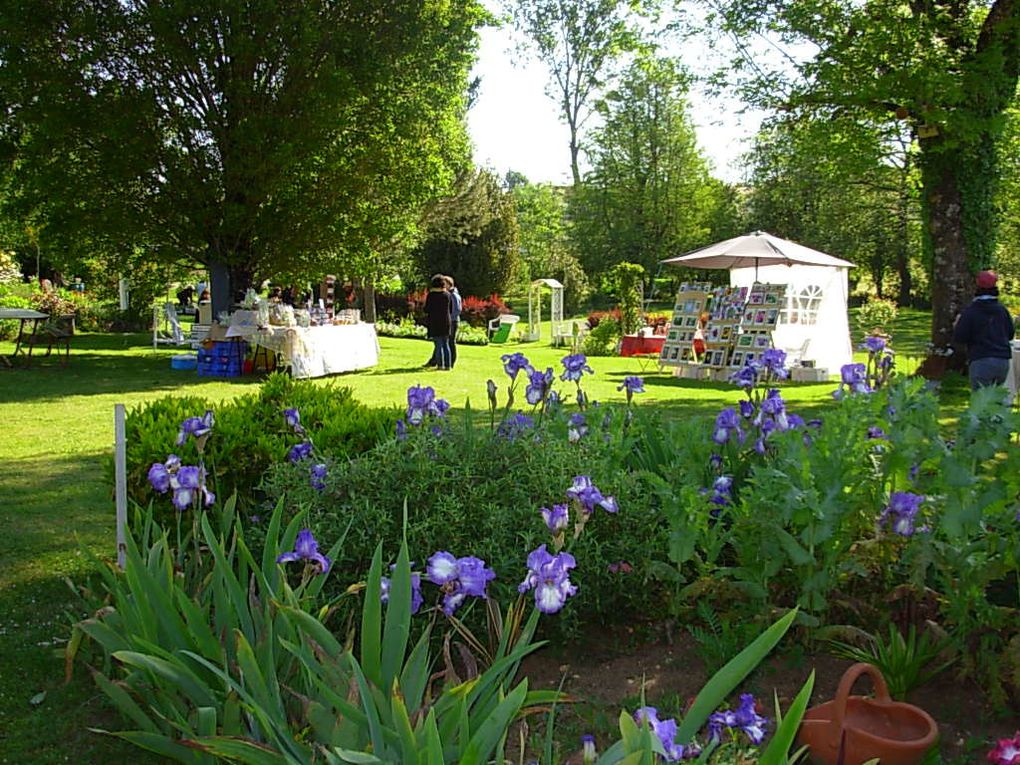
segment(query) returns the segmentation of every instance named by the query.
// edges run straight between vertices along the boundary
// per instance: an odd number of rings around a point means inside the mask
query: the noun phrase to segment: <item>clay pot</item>
[[[937,724],[928,714],[916,706],[891,700],[885,680],[878,668],[868,663],[859,663],[850,667],[841,679],[835,699],[810,709],[805,713],[798,735],[798,743],[810,747],[809,758],[814,765],[860,765],[878,757],[882,765],[920,765],[927,751],[937,740]],[[862,674],[870,675],[875,687],[876,699],[849,695],[853,685]]]

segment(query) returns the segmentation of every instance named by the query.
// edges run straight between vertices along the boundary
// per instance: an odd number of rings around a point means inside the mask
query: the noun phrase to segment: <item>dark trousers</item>
[[[456,336],[459,322],[453,321],[451,324],[451,332],[448,338],[449,357],[450,359],[448,367],[452,368],[455,365],[457,358]],[[437,351],[435,346],[430,360],[427,362],[427,366],[440,366],[438,360]]]
[[[434,344],[434,352],[433,359],[436,363],[436,366],[441,369],[449,369],[451,365],[450,356],[449,336],[432,337]]]

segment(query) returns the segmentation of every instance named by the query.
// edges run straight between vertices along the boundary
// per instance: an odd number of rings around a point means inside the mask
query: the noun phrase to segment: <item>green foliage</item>
[[[19,284],[22,280],[22,274],[18,264],[11,253],[0,249],[0,287],[8,285]]]
[[[76,5],[49,12],[36,2],[3,11],[3,101],[18,105],[7,118],[18,140],[4,146],[16,159],[12,193],[3,195],[12,217],[41,216],[51,242],[70,251],[100,252],[122,267],[142,261],[200,261],[229,265],[237,279],[323,271],[328,264],[346,266],[367,276],[383,251],[390,252],[412,234],[423,203],[442,190],[470,154],[462,117],[477,28],[487,16],[479,4],[394,0],[381,9],[375,2],[264,3],[255,12],[247,3],[231,0],[219,3]]]
[[[633,334],[643,325],[642,316],[643,307],[642,302],[642,284],[645,273],[645,269],[639,264],[624,262],[614,265],[606,277],[606,282],[611,286],[611,290],[617,297],[621,314],[620,329],[623,334]]]
[[[658,609],[655,588],[622,586],[625,574],[611,572],[608,565],[626,560],[639,572],[664,544],[666,530],[659,515],[651,511],[639,485],[623,479],[618,467],[621,453],[628,450],[632,435],[621,435],[624,413],[604,404],[587,416],[591,433],[576,443],[568,442],[566,415],[543,418],[533,437],[530,431],[514,440],[481,430],[471,415],[463,425],[447,426],[439,439],[426,428],[413,429],[407,440],[388,440],[361,456],[336,463],[330,469],[325,492],[317,493],[308,486],[307,470],[286,463],[272,466],[262,487],[270,502],[285,496],[289,506],[309,507],[309,519],[318,537],[332,538],[353,519],[340,560],[340,570],[363,570],[377,542],[395,543],[404,535],[411,547],[426,556],[437,550],[480,556],[498,572],[521,572],[528,552],[547,540],[548,532],[540,517],[540,508],[566,502],[565,492],[575,475],[589,475],[604,494],[615,495],[621,509],[616,515],[599,511],[571,550],[578,562],[577,578],[585,583],[555,626],[570,630],[577,622],[604,618],[605,613],[653,613]],[[514,595],[519,580],[510,574],[490,584],[498,599]],[[407,528],[402,527],[405,501],[409,509]]]
[[[427,339],[427,331],[425,327],[416,323],[413,319],[406,317],[397,322],[376,322],[375,327],[379,336]],[[462,322],[458,327],[456,342],[460,345],[483,346],[488,345],[488,335],[484,329],[473,327]]]
[[[322,386],[306,381],[296,381],[275,373],[267,379],[256,394],[239,397],[228,403],[218,404],[193,396],[163,398],[129,411],[126,423],[128,482],[128,496],[138,503],[146,503],[155,496],[148,483],[147,473],[153,462],[165,462],[169,453],[177,453],[186,464],[195,464],[197,457],[193,439],[180,446],[175,445],[180,424],[186,417],[201,416],[209,408],[215,412],[215,428],[205,448],[205,462],[214,491],[224,496],[236,492],[247,507],[253,500],[252,491],[271,464],[285,459],[288,450],[301,440],[284,423],[283,409],[295,407],[300,411],[302,423],[313,436],[320,452],[334,459],[343,459],[371,448],[391,431],[395,410],[367,408],[353,399],[350,389],[333,384]],[[301,466],[307,482],[307,464]]]
[[[616,354],[616,347],[621,337],[622,333],[620,322],[610,316],[606,316],[584,337],[582,349],[585,355],[595,357],[612,356]]]
[[[706,600],[698,600],[695,610],[697,617],[703,624],[688,623],[687,630],[696,643],[695,652],[704,664],[707,671],[713,673],[717,671],[737,654],[750,636],[759,630],[755,622],[737,618],[721,617]]]
[[[445,273],[453,276],[463,296],[486,296],[503,292],[514,283],[520,268],[519,229],[512,197],[501,186],[494,174],[486,169],[462,173],[458,178],[452,194],[432,203],[426,212],[423,224],[423,240],[414,253],[419,278],[424,282],[434,273]]]
[[[7,308],[21,308],[25,309],[32,308],[33,304],[25,290],[17,287],[0,284],[0,306]],[[12,339],[17,336],[20,322],[15,320],[0,320],[0,339]]]
[[[887,641],[879,634],[867,636],[867,641],[864,646],[838,641],[831,641],[833,654],[857,662],[865,662],[877,666],[886,680],[890,694],[894,700],[904,701],[911,690],[924,684],[947,668],[956,660],[955,656],[945,661],[944,656],[953,643],[948,637],[934,638],[929,629],[918,635],[915,625],[910,625],[906,636],[894,625],[890,624]]]
[[[866,335],[876,332],[881,333],[886,333],[890,324],[897,318],[897,306],[893,301],[876,298],[871,298],[859,308],[856,317],[856,323],[860,331]]]

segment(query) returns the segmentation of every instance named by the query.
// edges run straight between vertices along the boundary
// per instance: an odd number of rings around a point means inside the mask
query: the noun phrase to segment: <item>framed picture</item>
[[[744,365],[744,351],[735,351],[731,354],[730,363],[731,366],[740,367]]]
[[[737,339],[737,346],[740,348],[751,348],[753,344],[754,335],[746,333],[745,334],[739,335]]]
[[[720,336],[722,341],[728,341],[732,336],[733,329],[732,325],[726,325],[722,326]]]
[[[765,304],[770,305],[776,305],[778,302],[778,296],[775,292],[770,292],[765,295]]]
[[[668,359],[669,347],[665,346],[661,349],[660,355],[660,359],[664,360]]]
[[[755,305],[760,305],[764,303],[764,294],[760,292],[752,292],[750,298],[750,304]]]
[[[778,316],[778,309],[772,309],[767,312],[766,323],[773,325],[777,324]]]
[[[760,355],[753,352],[745,352],[743,359],[743,365],[749,364]]]
[[[765,324],[766,320],[766,311],[760,310],[755,312],[754,317],[754,324]]]
[[[694,314],[699,313],[700,301],[692,299],[689,299],[684,302],[683,311],[686,314]]]
[[[683,326],[684,322],[684,317],[679,315],[675,315],[673,319],[673,325],[678,327]]]
[[[668,334],[667,339],[669,341],[675,341],[680,338],[681,334],[678,329],[671,329]]]
[[[705,341],[714,343],[720,340],[720,326],[712,326],[709,330]]]
[[[679,356],[680,348],[678,347],[672,347],[670,350],[670,360],[677,360]]]
[[[766,334],[756,335],[755,338],[754,347],[758,349],[768,349],[771,344],[769,336]]]
[[[696,328],[698,321],[698,316],[686,316],[684,322],[684,326],[692,328]]]

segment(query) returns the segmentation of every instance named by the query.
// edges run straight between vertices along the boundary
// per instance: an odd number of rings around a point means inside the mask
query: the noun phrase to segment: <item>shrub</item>
[[[458,327],[456,341],[458,345],[463,345],[484,346],[489,344],[488,336],[485,329],[463,324]]]
[[[590,329],[594,330],[602,320],[608,317],[613,319],[619,324],[621,317],[621,313],[619,308],[614,308],[607,311],[590,311],[587,317],[587,322]]]
[[[355,455],[374,446],[392,430],[394,410],[367,408],[353,399],[350,389],[330,384],[322,386],[276,374],[269,377],[257,393],[217,405],[199,397],[166,397],[143,405],[129,412],[126,424],[129,498],[143,505],[154,496],[146,478],[152,463],[165,461],[169,453],[177,453],[185,463],[197,461],[194,442],[190,439],[180,448],[175,443],[181,422],[187,417],[200,416],[209,408],[215,411],[214,435],[206,444],[205,461],[214,490],[223,496],[236,491],[243,501],[251,503],[253,490],[271,463],[284,460],[288,451],[298,440],[291,429],[285,426],[283,408],[298,407],[304,426],[314,433],[316,445],[338,458]],[[301,467],[307,479],[307,464]]]
[[[0,250],[0,286],[17,284],[21,283],[23,277],[18,264],[11,253],[6,251]]]
[[[19,294],[20,290],[13,289],[10,287],[0,284],[0,306],[7,308],[14,308],[25,309],[34,308],[31,300]],[[0,320],[0,339],[12,339],[16,337],[19,330],[19,326],[20,322],[16,320]]]
[[[859,328],[864,334],[871,334],[875,332],[885,333],[892,322],[896,318],[898,311],[895,301],[872,297],[858,310],[856,321]]]
[[[307,507],[315,534],[329,540],[349,527],[337,570],[363,571],[380,539],[387,549],[400,543],[405,503],[408,511],[406,538],[411,548],[426,555],[436,550],[478,555],[500,572],[521,571],[522,554],[549,539],[539,508],[566,502],[565,492],[576,475],[589,475],[604,494],[615,496],[621,509],[614,515],[599,509],[572,550],[578,562],[578,577],[586,583],[563,618],[569,623],[604,620],[608,613],[621,622],[628,615],[651,620],[662,606],[655,589],[639,585],[648,563],[666,544],[667,530],[661,516],[649,508],[650,493],[625,477],[620,466],[627,441],[619,437],[624,413],[602,406],[587,413],[591,432],[575,444],[568,441],[566,421],[546,418],[533,432],[512,440],[494,433],[480,432],[471,418],[462,426],[446,429],[438,439],[427,430],[411,433],[407,440],[390,439],[357,458],[332,463],[323,493],[310,488],[306,468],[282,463],[272,465],[262,486],[269,503],[286,496],[288,506]],[[493,584],[497,599],[514,595],[519,580],[509,573]],[[611,565],[626,560],[633,573],[609,570]],[[609,419],[606,430],[601,429],[603,416]],[[352,582],[337,580],[338,587]]]
[[[485,299],[471,296],[464,297],[462,301],[461,326],[466,324],[476,328],[486,329],[489,321],[496,319],[499,315],[510,313],[509,309],[499,296],[494,294]]]
[[[607,316],[601,320],[595,328],[583,340],[583,352],[588,356],[611,356],[616,354],[616,345],[621,336],[621,328],[619,322]]]
[[[407,317],[395,322],[382,321],[376,322],[375,326],[377,334],[381,336],[404,338],[408,337],[427,339],[427,331],[425,327],[416,323],[408,317]]]

